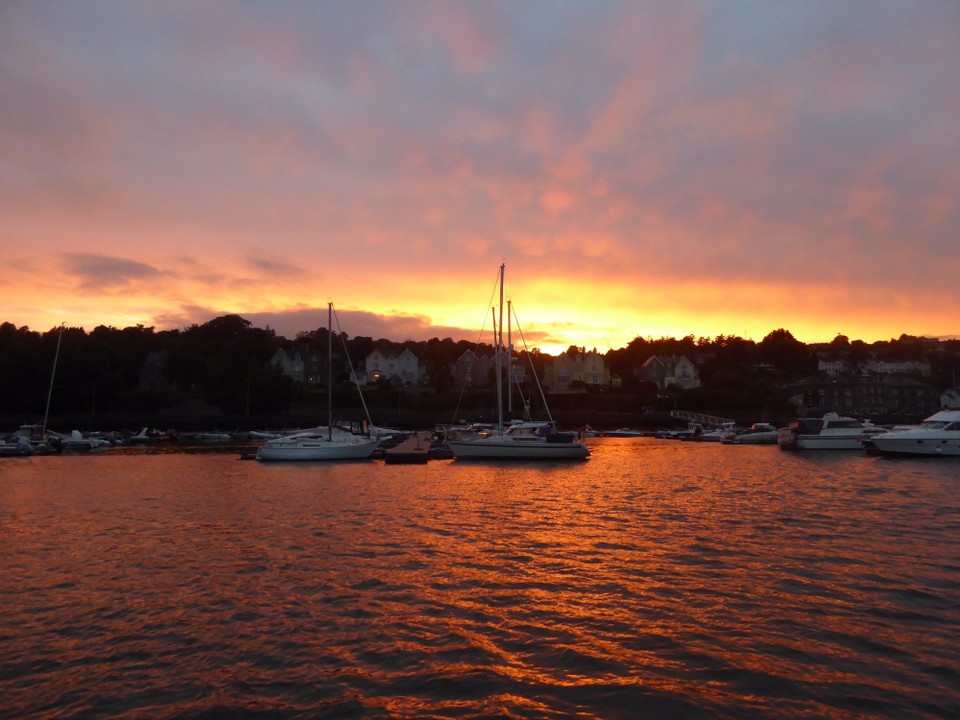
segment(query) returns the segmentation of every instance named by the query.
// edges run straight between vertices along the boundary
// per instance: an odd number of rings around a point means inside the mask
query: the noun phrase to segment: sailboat
[[[333,426],[332,381],[333,304],[328,302],[328,418],[327,425],[286,435],[269,440],[257,450],[256,459],[262,461],[309,461],[332,460],[357,460],[370,458],[379,444],[379,439],[368,435],[361,435]]]
[[[503,341],[503,309],[505,265],[501,264],[498,281],[500,322],[495,330],[495,351],[497,410],[497,423],[494,429],[478,434],[448,440],[448,444],[456,459],[473,460],[584,460],[591,454],[586,445],[576,440],[575,433],[558,432],[555,424],[547,411],[548,421],[526,421],[505,425],[503,414],[503,358],[506,353]]]

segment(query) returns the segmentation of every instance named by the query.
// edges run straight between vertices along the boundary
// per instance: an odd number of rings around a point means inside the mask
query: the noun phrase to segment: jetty
[[[429,434],[417,432],[399,444],[384,451],[383,456],[384,462],[388,464],[423,464],[428,461],[431,443]]]

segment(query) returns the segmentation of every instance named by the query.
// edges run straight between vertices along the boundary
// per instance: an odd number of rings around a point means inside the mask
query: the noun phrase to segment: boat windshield
[[[920,427],[926,430],[956,430],[960,429],[960,424],[946,421],[927,421],[922,423]]]

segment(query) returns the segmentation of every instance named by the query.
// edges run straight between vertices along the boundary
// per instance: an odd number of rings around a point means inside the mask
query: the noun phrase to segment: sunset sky
[[[224,2],[5,0],[0,6],[0,320],[46,332],[55,325],[179,328],[232,312],[287,336],[326,325],[326,302],[334,301],[345,333],[394,339],[478,339],[501,261],[527,343],[553,353],[573,344],[606,351],[638,337],[738,335],[756,340],[781,327],[807,343],[846,336],[869,341],[909,335],[960,336],[960,4],[953,0],[549,1]]]

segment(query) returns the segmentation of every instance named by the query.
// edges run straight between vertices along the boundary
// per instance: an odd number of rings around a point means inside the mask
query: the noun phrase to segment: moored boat
[[[727,444],[776,444],[777,440],[778,430],[774,425],[764,422],[755,423],[749,428],[741,430],[723,442]]]
[[[835,412],[828,412],[821,418],[801,418],[778,431],[777,442],[781,450],[862,450],[864,441],[887,430],[872,424],[869,420],[862,422],[854,418],[841,416]]]
[[[896,430],[874,436],[864,441],[863,445],[868,453],[889,456],[935,457],[960,457],[960,410],[942,410],[927,418],[921,424],[911,428]]]
[[[503,335],[504,287],[505,266],[501,264],[498,278],[500,319],[499,328],[495,328],[495,353],[497,401],[497,424],[491,430],[448,439],[447,444],[456,459],[463,460],[583,460],[591,455],[586,445],[576,439],[575,433],[559,433],[546,405],[545,395],[541,397],[549,420],[541,422],[518,422],[505,427],[503,406],[504,392],[502,376],[504,369],[504,356],[508,354]],[[513,373],[508,371],[508,383]],[[507,369],[511,362],[507,359]]]
[[[260,461],[317,461],[370,459],[379,444],[379,438],[373,437],[368,433],[359,434],[335,427],[333,421],[332,393],[328,393],[328,422],[327,426],[283,436],[268,440],[258,449],[255,458]],[[332,361],[332,340],[328,345],[328,388],[333,388]],[[333,339],[333,304],[328,302],[328,337]],[[367,428],[373,424],[368,421]]]

